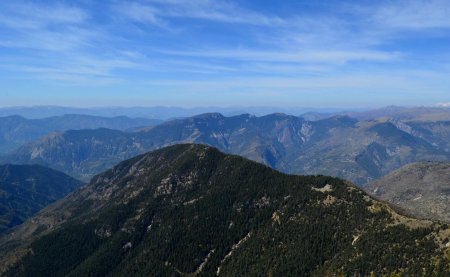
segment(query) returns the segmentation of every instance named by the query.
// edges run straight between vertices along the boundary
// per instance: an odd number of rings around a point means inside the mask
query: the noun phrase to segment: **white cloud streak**
[[[122,3],[116,4],[114,8],[115,12],[119,13],[124,17],[130,20],[142,23],[151,24],[159,26],[163,26],[165,24],[163,20],[158,17],[159,10],[151,6],[142,4],[137,2],[130,2],[128,3]]]
[[[228,59],[246,61],[264,61],[273,62],[296,63],[341,63],[345,63],[351,61],[390,61],[398,59],[401,55],[399,53],[378,51],[364,50],[341,51],[337,50],[323,51],[319,50],[315,51],[289,52],[242,50],[236,49],[238,50],[221,50],[185,51],[169,51],[159,50],[164,54],[184,56],[198,57],[220,59]]]
[[[383,91],[387,90],[394,91],[419,91],[425,88],[418,82],[412,83],[408,77],[404,76],[389,76],[382,74],[350,74],[352,75],[307,77],[274,77],[230,78],[219,80],[211,80],[207,81],[197,80],[185,80],[183,81],[174,79],[160,80],[148,82],[149,86],[175,87],[182,87],[197,90],[206,89],[206,91],[213,89],[219,90],[221,89],[252,88],[262,90],[269,90],[286,89],[311,92],[317,89],[336,90],[351,90],[366,89],[369,87],[373,90]]]
[[[154,7],[152,8],[158,7],[158,15],[162,17],[180,17],[198,19],[237,24],[244,24],[266,26],[278,26],[286,23],[285,19],[275,16],[269,16],[249,10],[243,9],[229,2],[224,1],[202,0],[193,0],[189,1],[173,0],[166,1],[156,0],[145,1]]]

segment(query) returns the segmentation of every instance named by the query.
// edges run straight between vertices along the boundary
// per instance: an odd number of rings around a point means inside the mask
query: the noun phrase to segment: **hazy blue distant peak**
[[[8,107],[0,108],[0,116],[20,115],[26,118],[41,118],[66,115],[86,115],[107,117],[126,116],[134,118],[140,117],[144,118],[167,119],[192,116],[207,113],[220,113],[226,116],[242,115],[246,113],[259,116],[280,112],[293,115],[299,115],[308,112],[330,113],[346,111],[345,109],[333,108],[317,108],[299,107],[295,108],[277,107],[238,107],[201,107],[193,108],[171,107],[160,107],[156,106],[142,107],[101,107],[85,108],[71,107],[49,106],[33,106],[31,107]]]

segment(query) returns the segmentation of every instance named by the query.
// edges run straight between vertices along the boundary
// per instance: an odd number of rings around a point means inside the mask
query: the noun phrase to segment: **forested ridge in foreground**
[[[322,176],[296,176],[283,174],[265,166],[234,155],[225,155],[214,148],[202,145],[186,144],[168,147],[130,159],[93,178],[90,184],[43,211],[9,235],[0,239],[0,262],[8,266],[3,276],[210,276],[214,275],[227,276],[363,276],[396,274],[406,276],[450,276],[450,252],[448,240],[450,230],[447,225],[409,218],[397,213],[386,204],[373,199],[355,186],[340,179]]]

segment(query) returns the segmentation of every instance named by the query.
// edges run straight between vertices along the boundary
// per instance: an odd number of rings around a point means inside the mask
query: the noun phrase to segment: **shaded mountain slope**
[[[12,227],[20,224],[25,220],[33,215],[41,209],[51,203],[62,198],[74,190],[82,184],[81,182],[60,172],[37,165],[0,165],[0,234]]]
[[[10,267],[5,275],[12,276],[188,276],[264,276],[333,276],[337,274],[361,276],[401,273],[408,275],[444,276],[450,274],[448,238],[450,231],[448,227],[435,223],[407,218],[396,213],[385,204],[375,201],[354,186],[335,178],[285,175],[262,165],[237,156],[226,155],[211,147],[199,145],[175,145],[128,160],[94,178],[89,185],[48,208],[6,237],[0,239],[0,262]]]
[[[439,163],[428,162],[424,163],[416,163],[405,166],[376,181],[365,186],[364,189],[371,194],[381,199],[397,205],[405,210],[409,213],[417,217],[434,219],[450,222],[450,163]]]

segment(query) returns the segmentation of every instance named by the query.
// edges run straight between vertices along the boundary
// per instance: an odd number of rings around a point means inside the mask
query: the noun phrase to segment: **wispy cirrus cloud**
[[[391,61],[399,58],[401,55],[395,52],[364,50],[354,50],[350,51],[336,50],[330,50],[300,51],[296,52],[290,51],[286,52],[278,51],[260,51],[236,49],[234,50],[223,50],[217,49],[215,50],[181,51],[169,51],[159,50],[163,53],[173,55],[197,57],[220,59],[228,59],[246,61],[265,61],[272,62],[295,63],[305,62],[306,63],[345,63],[351,61],[365,60],[366,61]]]
[[[42,80],[73,84],[112,84],[118,82],[124,78],[114,71],[142,68],[143,64],[138,62],[138,58],[130,56],[129,52],[116,50],[112,47],[108,47],[115,38],[109,31],[93,26],[92,16],[89,11],[82,8],[57,2],[41,3],[18,1],[16,2],[2,3],[0,11],[0,35],[5,38],[0,40],[0,47],[8,49],[15,49],[21,53],[15,58],[8,56],[3,57],[4,62],[1,67],[6,70],[23,72],[25,74]]]
[[[10,2],[1,4],[0,18],[1,30],[6,39],[2,39],[0,44],[4,46],[30,48],[45,50],[55,50],[60,49],[64,50],[81,47],[87,45],[89,40],[96,36],[93,31],[86,28],[87,21],[90,16],[84,10],[75,7],[65,6],[61,4],[45,5],[39,5],[34,3],[17,1],[18,2]]]
[[[120,74],[114,73],[118,70],[133,70],[144,67],[141,63],[131,61],[127,59],[117,58],[112,57],[106,58],[107,57],[100,58],[93,56],[82,56],[80,52],[78,55],[73,57],[69,56],[59,56],[55,57],[54,55],[37,56],[32,59],[28,57],[25,62],[20,60],[13,63],[9,61],[3,61],[0,69],[23,72],[24,74],[32,76],[37,79],[45,81],[61,82],[62,84],[79,85],[84,85],[89,84],[90,86],[109,85],[120,83],[123,79]]]
[[[442,52],[443,46],[450,38],[450,2],[442,0],[336,1],[323,2],[313,1],[280,2],[268,4],[259,1],[207,0],[146,0],[82,1],[76,2],[19,0],[0,2],[0,71],[16,73],[24,78],[38,79],[44,84],[100,85],[112,87],[120,83],[133,88],[159,83],[158,89],[182,92],[189,89],[219,91],[221,87],[230,91],[285,90],[312,91],[340,89],[367,91],[408,90],[442,90],[448,83],[442,75],[450,58]],[[428,38],[441,40],[423,43]],[[152,90],[156,87],[151,85],[147,89]]]
[[[173,0],[166,1],[155,0],[144,1],[157,11],[157,15],[163,17],[178,17],[198,19],[220,22],[228,23],[267,26],[275,26],[287,23],[286,21],[280,17],[267,15],[250,10],[241,8],[229,1],[196,0],[189,1]]]
[[[403,0],[390,2],[388,4],[380,6],[373,14],[373,21],[386,28],[397,29],[411,29],[416,30],[438,28],[450,28],[450,2],[445,0],[432,0],[426,1],[418,0],[408,1]]]
[[[113,10],[118,14],[129,20],[138,22],[146,24],[151,24],[159,26],[163,26],[165,23],[159,16],[161,12],[157,8],[152,6],[137,2],[129,2],[127,3],[118,3],[113,6]]]
[[[54,25],[62,26],[60,24],[77,24],[85,22],[89,16],[85,11],[79,8],[59,4],[47,5],[44,6],[30,2],[25,2],[16,1],[12,2],[5,2],[1,4],[2,12],[0,15],[0,23],[6,26],[17,29],[39,29]]]

